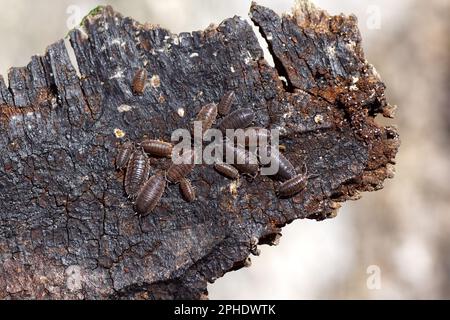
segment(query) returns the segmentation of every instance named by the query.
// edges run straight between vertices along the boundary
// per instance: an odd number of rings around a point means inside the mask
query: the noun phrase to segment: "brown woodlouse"
[[[270,144],[271,136],[270,131],[267,129],[259,127],[248,127],[244,132],[245,142],[245,146],[257,146],[261,145],[261,142],[265,142],[262,144],[266,144],[266,145]]]
[[[132,89],[134,93],[138,95],[142,95],[144,92],[146,86],[148,75],[147,69],[141,68],[136,73],[133,80],[132,85]]]
[[[225,93],[225,94],[222,98],[218,106],[218,112],[221,116],[225,116],[229,114],[231,109],[231,107],[235,99],[235,92],[233,91],[229,91]]]
[[[211,103],[202,107],[202,108],[199,112],[196,118],[196,121],[201,121],[202,123],[202,134],[203,134],[208,130],[211,128],[217,117],[218,112],[218,108],[216,104],[212,103]]]
[[[283,183],[278,187],[277,193],[278,197],[286,198],[291,197],[292,197],[300,192],[306,187],[308,182],[308,178],[306,174],[305,173],[301,173]]]
[[[165,190],[166,184],[165,177],[161,174],[157,174],[148,179],[147,181],[140,190],[135,202],[135,209],[138,214],[145,215],[151,213],[158,204]]]
[[[187,175],[191,173],[195,166],[194,159],[194,153],[195,152],[191,151],[186,154],[183,155],[183,158],[187,160],[182,162],[184,163],[178,164],[172,164],[172,166],[168,169],[167,174],[167,178],[169,182],[174,183],[180,182],[180,180],[187,176]]]
[[[247,108],[243,108],[235,111],[229,114],[229,115],[222,119],[218,126],[218,129],[225,133],[227,129],[236,129],[245,128],[249,126],[253,122],[255,118],[255,114],[252,109]]]
[[[180,180],[180,190],[182,194],[184,199],[188,202],[192,202],[195,201],[196,197],[195,191],[191,183],[188,179],[184,178]]]
[[[131,156],[133,152],[134,146],[132,142],[128,141],[123,144],[119,147],[115,162],[117,171],[118,170],[122,170],[126,167]]]
[[[225,156],[228,158],[230,154],[233,155],[233,162],[229,163],[228,161],[229,159],[226,159],[228,164],[232,164],[239,172],[255,177],[259,170],[259,165],[257,157],[254,153],[247,151],[244,146],[239,145],[235,146],[233,142],[227,141],[224,145]]]
[[[215,170],[219,172],[221,174],[230,179],[234,180],[238,179],[239,175],[239,173],[237,169],[231,165],[224,163],[216,163],[214,166]]]
[[[297,175],[297,172],[292,164],[282,153],[277,150],[272,146],[268,146],[264,149],[259,149],[260,157],[262,152],[266,152],[264,156],[270,159],[268,166],[276,162],[278,166],[278,171],[274,176],[282,181],[291,179]]]
[[[147,140],[142,141],[141,145],[145,152],[153,156],[162,157],[166,157],[170,158],[172,156],[173,146],[172,144],[167,142],[156,140],[147,139]]]
[[[142,185],[147,179],[149,175],[150,167],[150,163],[148,158],[142,150],[136,150],[131,157],[128,163],[125,178],[125,191],[129,197],[134,198]]]

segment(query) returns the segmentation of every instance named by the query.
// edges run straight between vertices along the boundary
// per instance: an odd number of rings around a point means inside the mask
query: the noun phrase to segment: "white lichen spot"
[[[233,66],[231,66],[230,69],[232,73],[235,73],[235,70]]]
[[[198,57],[199,55],[199,54],[195,52],[191,54],[190,57],[191,58]]]
[[[216,57],[217,57],[217,53],[218,55],[217,51],[215,52],[213,52],[213,56]]]
[[[323,115],[319,114],[314,117],[314,122],[317,124],[322,124],[324,121],[324,119]]]
[[[326,48],[326,52],[327,52],[329,56],[334,57],[335,57],[336,53],[336,51],[335,47],[331,46],[330,46]]]
[[[68,289],[73,292],[74,291],[78,291],[82,289],[82,282],[81,267],[77,265],[73,265],[68,267],[65,272],[66,276],[67,276],[66,283]]]
[[[266,37],[266,40],[270,41],[273,40],[273,36],[272,33],[268,33]]]
[[[120,105],[117,109],[119,113],[122,113],[131,111],[134,107],[129,105],[123,104],[121,105]]]
[[[182,119],[185,115],[185,110],[184,108],[179,108],[177,111],[177,113]]]
[[[121,139],[126,135],[124,131],[118,128],[114,129],[114,134],[116,138]]]
[[[157,75],[153,75],[151,79],[150,78],[150,83],[153,88],[159,88],[161,84],[160,77]]]
[[[357,91],[360,89],[355,85],[351,85],[349,88],[350,91]]]
[[[352,76],[352,84],[356,84],[359,80],[359,77],[355,76]]]
[[[113,39],[111,42],[112,45],[121,45],[122,43],[121,39],[115,38],[117,39]]]
[[[123,70],[118,70],[116,73],[109,78],[110,80],[115,79],[122,78],[124,77]]]

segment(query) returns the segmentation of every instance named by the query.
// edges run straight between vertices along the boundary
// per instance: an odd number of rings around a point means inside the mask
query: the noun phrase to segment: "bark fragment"
[[[392,167],[399,143],[395,128],[378,126],[373,118],[387,107],[383,84],[373,67],[364,58],[355,17],[333,16],[311,6],[301,5],[293,15],[280,17],[269,9],[253,4],[250,15],[268,42],[276,64],[275,69],[268,65],[252,28],[246,21],[238,17],[225,20],[216,28],[176,35],[162,28],[140,24],[113,11],[112,7],[101,7],[84,20],[82,28],[69,33],[81,74],[80,79],[71,64],[63,40],[51,45],[44,56],[35,56],[26,68],[11,68],[8,88],[0,76],[0,284],[0,298],[135,298],[150,299],[173,298],[205,298],[206,285],[229,271],[242,267],[255,246],[254,238],[262,243],[276,243],[282,226],[298,218],[323,219],[334,216],[340,202],[354,198],[361,192],[380,189],[384,180],[392,175]],[[218,174],[212,166],[196,166],[190,178],[197,192],[197,201],[188,204],[179,194],[178,186],[170,186],[152,214],[142,218],[137,217],[123,190],[121,173],[115,170],[114,158],[121,141],[113,133],[120,129],[130,141],[139,141],[144,137],[169,141],[173,129],[190,127],[190,122],[206,103],[217,102],[229,90],[236,92],[236,104],[257,109],[255,126],[281,130],[287,158],[299,169],[305,162],[309,173],[317,176],[301,194],[289,200],[276,198],[275,191],[276,182],[267,177],[257,177],[253,182],[244,179],[234,182]],[[154,79],[140,97],[132,93],[134,72],[144,66],[149,70],[149,78]],[[152,174],[169,166],[169,159],[152,160]]]

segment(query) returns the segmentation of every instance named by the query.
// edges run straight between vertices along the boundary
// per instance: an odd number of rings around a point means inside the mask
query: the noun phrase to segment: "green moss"
[[[87,18],[93,16],[97,15],[97,14],[101,13],[101,12],[104,8],[104,6],[100,5],[91,10],[82,20],[80,24],[80,26],[82,26]]]
[[[84,16],[79,25],[81,27],[83,26],[87,18],[94,16],[100,13],[101,13],[104,8],[104,6],[100,5],[91,10],[88,14]],[[69,30],[65,37],[66,38],[68,38],[70,34],[70,32],[74,29],[70,29],[72,30]]]

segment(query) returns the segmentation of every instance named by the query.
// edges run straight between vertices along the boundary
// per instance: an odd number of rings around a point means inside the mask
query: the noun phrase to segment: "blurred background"
[[[209,286],[210,299],[346,299],[450,298],[450,90],[450,2],[446,0],[423,1],[419,0],[340,0],[314,0],[315,4],[333,14],[354,13],[358,18],[367,60],[375,66],[386,84],[388,101],[399,106],[395,120],[378,119],[385,124],[396,124],[399,128],[402,144],[397,160],[395,180],[386,181],[384,190],[364,194],[361,200],[345,203],[335,219],[319,222],[302,220],[296,221],[283,229],[283,236],[278,247],[263,246],[261,256],[252,258],[253,267],[230,273]],[[140,21],[158,24],[175,32],[204,29],[211,23],[220,23],[223,19],[237,15],[247,17],[250,1],[236,0],[221,1],[145,0],[134,1],[116,0],[103,1],[89,0],[41,0],[37,1],[19,0],[12,1],[0,0],[0,72],[6,79],[8,67],[26,65],[31,55],[44,53],[46,46],[65,36],[69,29],[80,22],[82,17],[98,4],[111,4],[117,10]],[[279,13],[289,12],[295,0],[260,0],[259,4],[268,6]]]

